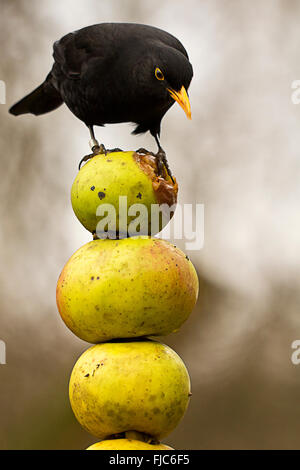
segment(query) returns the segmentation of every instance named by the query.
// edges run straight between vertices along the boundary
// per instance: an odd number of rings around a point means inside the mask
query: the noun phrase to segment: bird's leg
[[[80,162],[79,167],[79,171],[84,161],[85,162],[97,155],[102,154],[107,154],[107,150],[106,150],[104,145],[102,144],[99,145],[99,143],[95,137],[93,126],[88,126],[90,133],[91,140],[90,140],[89,144],[91,149],[93,153],[85,156]]]
[[[109,153],[118,152],[122,152],[122,149],[118,148],[115,148],[106,150],[103,144],[102,143],[99,147],[99,143],[95,137],[94,133],[93,126],[89,126],[90,133],[91,137],[90,144],[91,149],[95,155],[105,153],[105,154]]]
[[[93,126],[88,126],[90,133],[91,140],[90,140],[89,144],[91,149],[93,153],[93,155],[105,154],[106,156],[107,152],[107,151],[104,145],[102,144],[99,145],[99,143],[95,137]]]
[[[164,166],[166,170],[173,183],[174,184],[175,184],[174,180],[172,176],[172,172],[171,171],[167,160],[165,151],[163,150],[161,146],[157,135],[154,135],[155,139],[158,146],[158,151],[156,155],[155,155],[157,163],[158,173],[159,176],[163,176],[164,172]]]

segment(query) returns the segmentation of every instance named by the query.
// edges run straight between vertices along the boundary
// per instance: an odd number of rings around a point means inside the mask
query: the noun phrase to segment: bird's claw
[[[97,142],[91,149],[93,153],[85,156],[82,158],[79,164],[79,170],[80,170],[83,163],[91,159],[97,155],[101,155],[102,154],[107,155],[108,152],[103,144],[100,144],[100,146]]]
[[[107,153],[122,152],[123,152],[123,150],[119,148],[115,148],[107,150]]]
[[[154,153],[149,151],[144,148],[140,148],[134,152],[141,154],[156,156],[155,155]]]
[[[156,155],[155,153],[149,151],[144,148],[140,148],[135,152],[137,153],[147,155],[151,155],[155,157],[156,158],[157,170],[158,176],[164,177],[166,171],[169,176],[171,179],[173,184],[175,184],[166,156],[166,154],[162,148],[159,148],[159,150]]]
[[[93,153],[94,157],[96,155],[102,154],[107,155],[108,152],[103,144],[99,145],[101,146],[98,145],[92,148]]]

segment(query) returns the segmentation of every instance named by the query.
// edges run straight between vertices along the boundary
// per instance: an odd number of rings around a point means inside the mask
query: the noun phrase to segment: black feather
[[[64,103],[59,92],[55,89],[51,83],[51,76],[48,76],[45,82],[28,95],[21,100],[10,108],[9,112],[16,116],[29,113],[36,115],[39,115],[47,113],[57,108]]]

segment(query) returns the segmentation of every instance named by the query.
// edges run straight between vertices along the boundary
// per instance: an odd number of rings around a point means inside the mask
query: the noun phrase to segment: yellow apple
[[[173,450],[172,448],[166,445],[162,444],[150,444],[139,440],[123,439],[113,439],[109,440],[104,440],[89,447],[87,450],[150,450],[154,451],[159,450]]]
[[[142,341],[128,341],[104,343],[92,347],[83,353],[75,365],[70,378],[69,391],[70,401],[74,414],[81,425],[89,432],[101,440],[117,434],[129,431],[137,431],[158,440],[172,432],[181,420],[186,410],[190,395],[190,380],[186,367],[178,355],[169,347],[158,342],[147,340]]]
[[[165,172],[165,176],[158,177],[155,157],[148,155],[141,155],[134,152],[113,152],[106,155],[97,155],[81,168],[72,186],[71,195],[72,206],[76,216],[86,229],[93,233],[97,230],[98,238],[103,238],[102,234],[107,231],[113,232],[111,225],[106,226],[106,217],[103,226],[98,225],[100,221],[107,213],[107,205],[112,206],[112,216],[115,220],[114,232],[123,234],[124,239],[128,234],[128,226],[133,233],[129,235],[156,235],[168,222],[173,215],[177,199],[178,187]],[[163,211],[165,217],[160,213],[156,224],[151,208],[165,203]],[[127,197],[125,210],[123,198],[120,205],[120,198]],[[128,218],[124,219],[123,213],[124,209]],[[143,212],[135,205],[142,205]],[[139,223],[133,224],[137,217]],[[96,211],[102,208],[104,213]],[[129,207],[133,211],[128,214]],[[171,214],[168,208],[172,207]]]
[[[167,335],[179,329],[189,316],[196,302],[198,294],[198,278],[192,263],[184,253],[169,242],[149,237],[139,237],[119,240],[94,240],[80,248],[70,259],[65,266],[59,278],[57,286],[57,305],[62,319],[75,335],[88,342],[97,343],[118,338],[129,338],[133,337]]]

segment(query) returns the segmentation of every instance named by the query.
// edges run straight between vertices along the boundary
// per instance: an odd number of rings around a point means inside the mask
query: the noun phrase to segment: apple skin
[[[167,445],[161,444],[150,444],[139,440],[123,439],[112,439],[110,440],[104,440],[89,447],[87,450],[146,450],[155,451],[160,450],[175,450]]]
[[[187,320],[195,305],[198,294],[198,277],[192,263],[183,252],[170,243],[160,239],[145,237],[137,237],[123,240],[94,240],[80,248],[70,259],[65,266],[59,278],[57,286],[57,306],[63,320],[73,333],[87,342],[97,343],[119,338],[130,338],[146,336],[164,336],[176,331]]]
[[[182,360],[171,348],[156,341],[145,340],[143,341],[128,341],[104,343],[92,347],[82,354],[75,365],[71,375],[69,387],[69,394],[71,406],[78,421],[88,432],[100,439],[109,438],[114,435],[129,431],[137,431],[159,441],[174,430],[182,418],[188,405],[190,394],[190,381],[188,372]]]
[[[83,166],[76,177],[71,190],[71,201],[75,215],[85,228],[92,233],[96,233],[97,225],[102,218],[96,214],[98,206],[109,204],[113,206],[116,212],[116,232],[123,234],[123,238],[127,237],[128,225],[136,218],[136,214],[129,214],[127,224],[120,223],[119,196],[126,196],[128,208],[136,204],[143,204],[147,210],[146,215],[141,218],[141,223],[144,230],[140,233],[140,228],[136,229],[135,235],[156,235],[168,222],[173,216],[177,201],[178,185],[172,182],[167,174],[163,177],[158,177],[155,158],[150,155],[142,155],[132,152],[113,152],[106,155],[96,155]],[[173,207],[170,217],[160,218],[157,229],[151,218],[151,206],[165,203],[169,207]],[[98,238],[104,238],[100,229],[100,235],[97,230]]]

